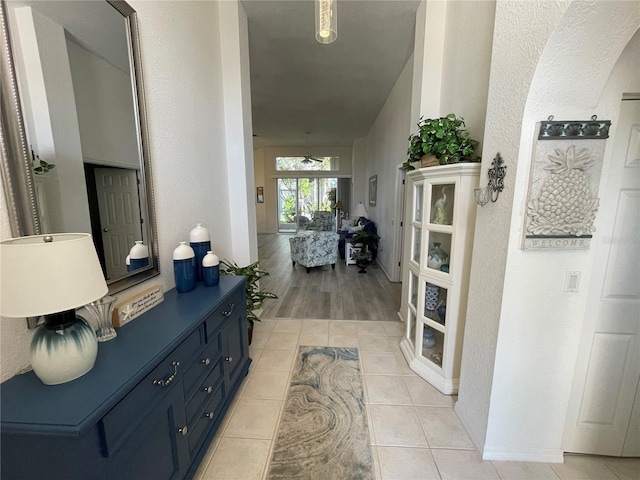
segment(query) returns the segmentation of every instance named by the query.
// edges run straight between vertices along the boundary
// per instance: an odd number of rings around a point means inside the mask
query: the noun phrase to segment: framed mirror
[[[139,59],[139,44],[135,11],[123,1],[66,1],[0,0],[0,19],[2,31],[0,114],[0,145],[2,177],[13,236],[66,232],[86,232],[92,234],[110,292],[115,293],[159,274],[152,177],[149,157],[142,77]]]

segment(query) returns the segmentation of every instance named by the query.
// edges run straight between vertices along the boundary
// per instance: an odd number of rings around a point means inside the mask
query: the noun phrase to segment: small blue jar
[[[433,348],[436,344],[436,339],[434,334],[432,330],[425,328],[423,332],[423,348]]]
[[[180,242],[179,246],[173,251],[174,275],[176,284],[176,288],[178,292],[182,293],[190,291],[195,288],[195,254],[193,249],[185,242]]]
[[[149,265],[149,258],[148,247],[144,245],[142,241],[135,241],[135,245],[131,249],[127,258],[127,271],[134,271],[141,268],[145,267]]]
[[[219,258],[212,251],[208,251],[204,258],[202,263],[203,267],[204,275],[204,282],[207,287],[215,286],[219,284],[220,273],[219,264]]]
[[[191,231],[189,237],[189,243],[195,254],[196,276],[196,281],[204,281],[204,273],[202,263],[204,257],[211,248],[210,231],[199,222]]]

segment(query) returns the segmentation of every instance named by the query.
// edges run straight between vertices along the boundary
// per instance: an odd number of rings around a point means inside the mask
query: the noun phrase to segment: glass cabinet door
[[[414,186],[414,211],[413,220],[416,222],[422,222],[423,201],[424,191],[424,184],[419,184]]]
[[[427,325],[423,325],[422,350],[422,356],[427,360],[433,363],[439,367],[442,367],[445,335],[444,333]]]
[[[419,264],[421,257],[421,241],[422,229],[414,226],[412,229],[413,233],[412,250],[412,257],[411,255],[412,260]]]
[[[429,231],[427,243],[427,254],[426,265],[429,269],[443,272],[449,274],[450,256],[452,241],[452,234],[439,232]]]
[[[428,221],[433,224],[442,225],[452,225],[453,221],[453,217],[456,183],[446,183],[444,184],[431,184],[431,201],[429,206],[430,212]]]
[[[418,286],[419,287],[418,277],[412,272],[410,272],[409,283],[409,304],[414,307],[415,310],[417,310]]]
[[[448,289],[429,282],[425,282],[425,301],[423,314],[426,318],[443,326],[446,325],[446,311],[447,305]]]

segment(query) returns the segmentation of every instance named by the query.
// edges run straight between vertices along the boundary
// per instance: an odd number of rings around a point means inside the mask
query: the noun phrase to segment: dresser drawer
[[[194,396],[204,380],[210,373],[214,367],[219,362],[221,355],[221,342],[219,337],[214,337],[211,342],[186,371],[183,378],[185,401],[188,402]]]
[[[206,407],[194,422],[193,427],[189,429],[190,433],[189,438],[189,443],[190,453],[193,454],[197,448],[201,445],[200,441],[202,436],[209,431],[208,427],[216,422],[221,413],[225,398],[224,386],[221,384],[217,391],[214,392]]]
[[[242,289],[238,289],[226,299],[221,304],[207,319],[205,323],[206,327],[207,342],[210,342],[219,333],[221,328],[226,320],[242,308],[244,308],[243,291]]]
[[[201,411],[212,397],[215,392],[219,390],[224,378],[223,363],[224,362],[219,358],[211,372],[198,386],[198,388],[193,397],[186,405],[186,418],[190,429],[193,422],[193,418]]]
[[[173,387],[181,382],[185,369],[189,368],[193,360],[201,350],[204,343],[203,325],[195,331],[177,347],[121,401],[103,417],[102,424],[107,452],[109,456],[113,455],[120,447],[122,443],[151,409],[162,400]]]

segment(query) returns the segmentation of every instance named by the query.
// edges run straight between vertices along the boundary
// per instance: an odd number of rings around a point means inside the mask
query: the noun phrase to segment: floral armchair
[[[336,232],[320,231],[302,231],[289,239],[291,252],[291,257],[294,267],[298,263],[306,267],[307,273],[310,272],[311,267],[313,267],[331,264],[334,270],[338,255],[338,244],[339,236]]]
[[[311,222],[306,225],[306,230],[329,231],[336,232],[335,222],[335,218],[333,213],[329,211],[314,211],[312,214],[312,218]]]

